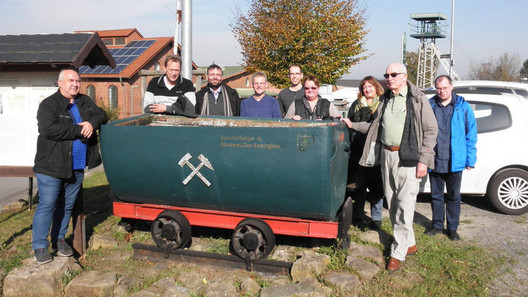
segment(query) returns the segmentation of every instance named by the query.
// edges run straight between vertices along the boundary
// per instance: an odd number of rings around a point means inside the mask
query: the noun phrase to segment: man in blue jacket
[[[476,160],[477,125],[474,114],[469,104],[464,98],[453,93],[452,79],[446,75],[440,75],[435,81],[436,95],[429,100],[437,120],[438,127],[437,142],[435,149],[435,169],[430,171],[429,175],[431,187],[432,204],[432,228],[424,233],[431,236],[443,233],[444,221],[444,212],[447,223],[447,237],[452,240],[461,240],[456,230],[459,224],[461,197],[460,190],[463,170],[474,168]],[[444,197],[444,185],[448,194]]]

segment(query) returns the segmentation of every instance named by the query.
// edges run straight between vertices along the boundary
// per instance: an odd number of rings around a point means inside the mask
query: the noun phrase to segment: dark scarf
[[[231,107],[231,103],[229,95],[223,85],[221,85],[221,91],[223,98],[223,102],[224,116],[231,117],[233,116],[233,112]],[[209,95],[210,91],[208,90],[204,95],[203,103],[202,108],[200,112],[201,115],[209,115]]]

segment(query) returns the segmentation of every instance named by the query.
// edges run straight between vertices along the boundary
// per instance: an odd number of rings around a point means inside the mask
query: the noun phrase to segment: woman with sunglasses
[[[380,83],[373,76],[367,76],[360,82],[359,91],[357,98],[352,104],[348,112],[348,117],[342,120],[349,128],[351,144],[351,150],[349,162],[348,179],[347,190],[353,190],[352,196],[354,200],[352,217],[353,224],[361,228],[366,226],[364,207],[367,195],[367,188],[370,194],[371,218],[370,228],[376,230],[380,228],[382,220],[383,194],[383,186],[381,178],[381,171],[380,166],[368,167],[363,167],[358,164],[362,154],[366,139],[366,135],[352,129],[352,122],[372,122],[378,114],[379,98],[384,91]]]
[[[331,121],[335,118],[339,118],[341,115],[335,106],[330,101],[319,96],[319,88],[320,86],[319,81],[314,75],[309,75],[303,80],[304,92],[304,97],[296,100],[290,105],[284,118],[288,119],[299,120],[303,119],[306,120],[320,120]]]

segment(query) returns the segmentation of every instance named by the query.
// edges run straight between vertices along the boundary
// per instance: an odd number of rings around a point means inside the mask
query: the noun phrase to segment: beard
[[[208,87],[209,87],[216,90],[217,89],[221,86],[222,82],[223,81],[219,81],[215,83],[211,82],[208,82]]]

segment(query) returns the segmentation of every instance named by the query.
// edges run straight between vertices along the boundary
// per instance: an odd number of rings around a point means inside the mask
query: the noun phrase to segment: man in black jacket
[[[144,96],[144,113],[171,114],[194,113],[195,96],[193,83],[189,80],[184,78],[180,75],[181,71],[181,62],[180,57],[173,55],[168,55],[165,59],[164,65],[165,69],[165,74],[161,76],[153,78],[149,83]]]
[[[75,201],[82,186],[85,166],[92,168],[101,164],[101,158],[98,151],[96,130],[108,121],[106,113],[94,103],[90,97],[80,94],[80,77],[77,71],[69,68],[61,71],[58,77],[59,90],[42,101],[37,112],[37,116],[39,135],[37,141],[37,150],[33,169],[36,174],[39,193],[39,202],[33,218],[33,239],[32,244],[35,258],[39,264],[50,262],[52,258],[48,251],[48,233],[49,233],[53,248],[59,256],[71,256],[73,252],[70,247],[64,240]]]
[[[207,78],[208,84],[196,93],[196,113],[199,115],[208,115],[231,116],[240,116],[240,98],[237,91],[224,84],[223,83],[223,72],[220,66],[214,64],[207,67]]]

